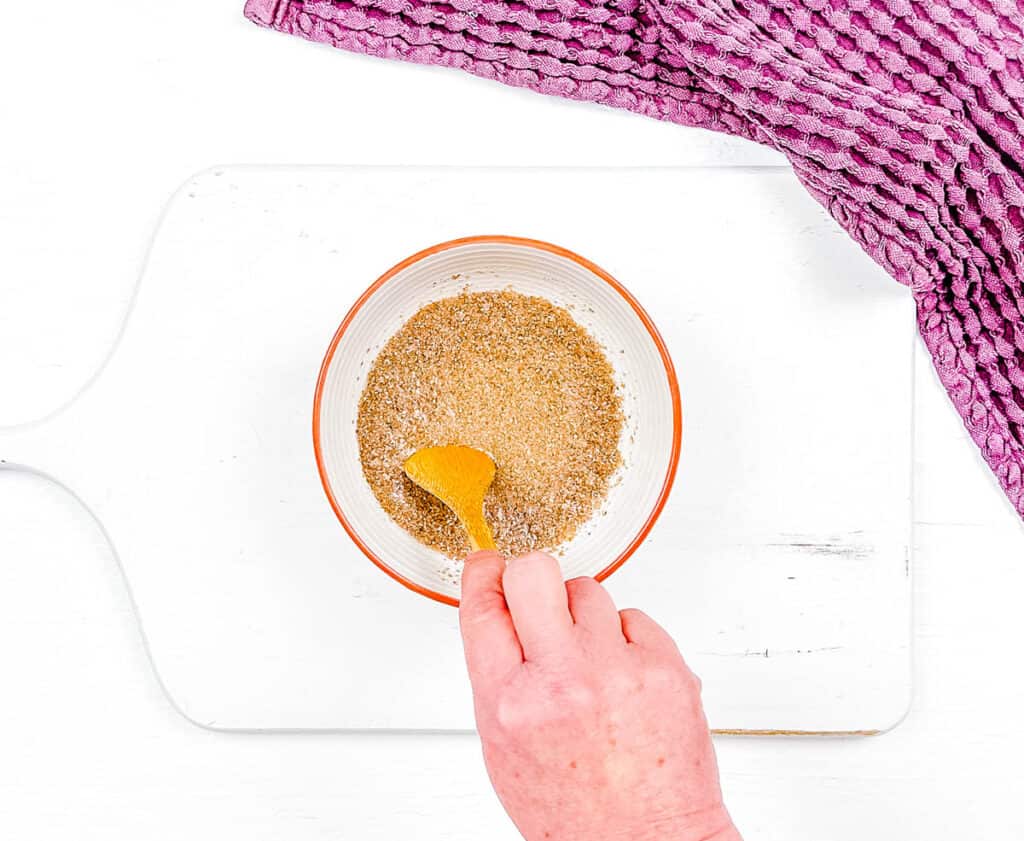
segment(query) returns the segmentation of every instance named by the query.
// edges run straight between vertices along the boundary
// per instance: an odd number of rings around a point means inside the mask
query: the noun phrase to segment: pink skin
[[[537,552],[507,562],[495,552],[478,552],[468,558],[462,584],[460,618],[479,734],[490,779],[504,807],[527,841],[741,841],[722,802],[715,756],[700,698],[700,682],[687,666],[669,634],[638,610],[617,610],[606,589],[589,577],[563,582],[557,561]]]

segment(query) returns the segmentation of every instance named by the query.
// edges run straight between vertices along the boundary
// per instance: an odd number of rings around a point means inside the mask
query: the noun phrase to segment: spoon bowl
[[[453,511],[467,532],[472,551],[496,548],[492,533],[483,513],[484,498],[496,474],[495,462],[486,453],[468,446],[450,445],[424,448],[416,452],[404,462],[404,471],[410,480],[442,501]]]

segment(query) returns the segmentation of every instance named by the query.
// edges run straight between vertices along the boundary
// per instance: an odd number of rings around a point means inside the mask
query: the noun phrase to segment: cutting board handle
[[[0,469],[30,472],[60,482],[57,477],[67,478],[65,469],[79,460],[73,456],[84,447],[88,447],[90,435],[84,412],[80,411],[81,402],[77,399],[81,392],[76,397],[43,419],[11,427],[0,427]]]

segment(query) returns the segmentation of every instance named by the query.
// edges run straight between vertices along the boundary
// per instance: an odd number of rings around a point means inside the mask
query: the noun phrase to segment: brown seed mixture
[[[537,548],[552,549],[571,538],[602,504],[612,477],[622,461],[618,445],[625,418],[611,365],[595,339],[564,310],[544,299],[507,291],[464,293],[424,306],[389,339],[372,365],[359,405],[357,431],[363,473],[383,509],[418,540],[452,557],[461,557],[470,549],[464,532],[448,507],[409,481],[401,468],[405,459],[421,447],[461,444],[484,450],[494,458],[498,469],[484,506],[499,551],[512,556]]]

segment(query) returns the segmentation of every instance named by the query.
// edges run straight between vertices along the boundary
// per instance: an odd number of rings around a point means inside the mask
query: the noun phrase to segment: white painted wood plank
[[[582,252],[621,278],[650,310],[669,341],[680,375],[685,415],[684,452],[676,493],[648,544],[610,583],[622,603],[642,604],[676,633],[705,679],[710,720],[726,729],[881,730],[899,721],[909,699],[909,589],[911,322],[907,297],[847,241],[787,172],[770,170],[340,170],[233,170],[207,172],[182,188],[160,232],[125,339],[102,378],[64,418],[16,437],[6,454],[48,469],[82,494],[109,529],[133,584],[157,662],[169,690],[186,714],[208,726],[227,728],[366,728],[467,729],[473,724],[452,611],[397,588],[351,547],[324,503],[312,463],[308,428],[312,386],[324,347],[348,305],[377,274],[408,253],[449,237],[493,230],[549,239]],[[670,213],[645,214],[667,191],[675,196]],[[378,631],[373,648],[354,645],[368,626]]]

